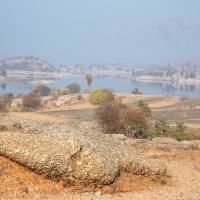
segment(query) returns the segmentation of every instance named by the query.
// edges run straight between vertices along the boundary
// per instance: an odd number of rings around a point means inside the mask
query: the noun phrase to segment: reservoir
[[[91,91],[97,88],[110,88],[113,92],[120,93],[132,93],[134,88],[138,88],[140,92],[144,94],[151,95],[176,96],[177,96],[200,97],[200,84],[173,83],[165,82],[160,83],[144,82],[135,81],[127,79],[106,77],[104,78],[98,78],[94,77],[93,81],[90,88]],[[37,85],[30,84],[28,81],[18,81],[8,84],[0,84],[0,95],[7,93],[13,93],[15,97],[19,94],[27,94],[35,89]],[[86,91],[87,87],[87,83],[84,77],[75,77],[73,78],[67,78],[57,79],[52,83],[46,85],[51,88],[55,88],[59,89],[63,88],[72,83],[78,83],[81,87],[81,92]]]

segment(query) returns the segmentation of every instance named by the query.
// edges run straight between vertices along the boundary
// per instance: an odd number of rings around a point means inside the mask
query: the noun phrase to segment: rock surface
[[[86,127],[80,124],[74,124],[74,125],[65,123],[61,124],[57,124],[38,121],[23,120],[18,118],[12,119],[5,117],[4,124],[13,123],[20,123],[23,130],[28,133],[10,132],[4,132],[0,133],[0,154],[20,163],[29,168],[49,178],[56,178],[64,180],[68,184],[84,183],[85,184],[93,183],[98,184],[108,184],[113,182],[119,175],[122,171],[134,174],[139,174],[153,176],[161,176],[166,174],[166,165],[152,160],[144,156],[139,152],[118,140]]]

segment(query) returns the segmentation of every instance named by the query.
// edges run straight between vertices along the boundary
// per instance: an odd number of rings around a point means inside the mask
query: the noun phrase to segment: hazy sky
[[[136,34],[149,29],[158,25],[171,16],[175,16],[186,19],[192,22],[196,27],[200,28],[200,0],[108,0],[0,0],[0,59],[5,59],[14,56],[27,56],[32,55],[49,61],[54,64],[81,63],[95,63],[99,64],[110,63],[133,63],[138,62],[136,57],[130,54],[131,48],[126,51],[120,48],[120,44],[126,41],[132,40]]]

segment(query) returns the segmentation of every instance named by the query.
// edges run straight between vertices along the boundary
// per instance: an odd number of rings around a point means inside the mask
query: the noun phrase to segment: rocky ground
[[[155,139],[151,141],[143,140],[135,140],[129,139],[122,135],[107,136],[112,140],[119,140],[114,144],[127,145],[132,148],[136,149],[147,157],[160,162],[167,166],[167,172],[165,177],[161,179],[140,175],[136,175],[125,171],[119,175],[114,184],[104,187],[84,186],[80,184],[73,186],[66,184],[65,180],[52,178],[54,179],[45,178],[43,173],[38,174],[24,166],[28,160],[21,166],[20,160],[12,161],[7,157],[1,153],[0,158],[0,195],[1,199],[175,199],[180,200],[185,199],[200,199],[200,145],[199,141],[180,142],[170,139]],[[77,104],[65,105],[55,108],[51,107],[34,113],[12,113],[1,115],[1,121],[0,125],[1,130],[0,134],[6,134],[0,138],[5,138],[11,132],[17,132],[21,138],[34,134],[39,137],[42,134],[48,134],[51,132],[66,132],[64,131],[74,132],[77,128],[83,132],[96,132],[97,128],[93,116],[94,107],[86,102]],[[170,98],[156,97],[152,100],[149,96],[146,99],[151,107],[156,110],[161,110],[163,106],[167,108],[175,106],[174,111],[177,111],[177,106],[183,109],[190,106],[187,103],[182,106],[177,103],[183,100]],[[127,97],[123,97],[122,100],[127,103],[133,104],[137,100]],[[23,139],[20,143],[14,144],[11,137],[7,146],[18,145],[23,145]],[[193,107],[198,108],[197,100],[193,100]],[[10,150],[16,153],[17,148],[14,149],[10,148]],[[141,96],[137,96],[137,99],[144,98]],[[108,154],[114,156],[109,150]],[[38,143],[42,141],[36,139]],[[5,144],[2,143],[3,145],[6,150]],[[79,134],[79,138],[83,137]],[[194,117],[198,118],[198,115]]]

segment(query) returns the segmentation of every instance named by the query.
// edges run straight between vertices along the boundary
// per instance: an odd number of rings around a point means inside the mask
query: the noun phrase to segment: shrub
[[[70,93],[70,89],[68,88],[63,88],[59,90],[59,95],[66,95]]]
[[[5,69],[1,69],[0,71],[0,75],[4,77],[8,76],[7,75],[7,71]]]
[[[78,101],[84,101],[85,100],[83,96],[79,95],[77,95],[76,98]]]
[[[136,88],[132,91],[132,94],[143,94],[138,90],[140,89]]]
[[[53,88],[51,92],[51,95],[54,97],[58,97],[60,93],[60,90],[55,88]]]
[[[184,125],[184,122],[177,122],[176,125],[176,131],[182,133],[184,133],[187,127],[187,126]]]
[[[3,112],[1,113],[6,112],[8,111],[5,105],[1,100],[0,103],[0,112]]]
[[[9,108],[13,98],[13,94],[11,93],[7,93],[3,95],[0,99],[0,112],[7,112],[8,107]]]
[[[111,101],[115,100],[114,99],[114,95],[111,90],[104,88],[100,89],[96,89],[92,92],[91,93],[89,96],[89,99],[90,103],[94,104],[98,104],[105,103]]]
[[[32,108],[30,107],[21,106],[17,108],[11,108],[10,107],[9,112],[25,112],[32,111]]]
[[[164,117],[161,117],[155,124],[155,129],[157,133],[158,137],[160,135],[162,135],[168,131],[170,130],[170,129],[169,125]]]
[[[11,100],[14,98],[13,93],[7,93],[5,94],[4,94],[3,98],[7,99],[8,101],[8,99]]]
[[[161,117],[155,124],[154,128],[150,130],[147,131],[146,136],[147,138],[151,139],[155,137],[161,137],[161,136],[165,137],[169,137],[171,133],[171,129],[170,129],[169,125],[164,117]]]
[[[81,89],[80,85],[76,83],[72,83],[72,84],[66,86],[66,88],[68,88],[69,89],[71,94],[76,94],[80,93]]]
[[[44,85],[40,84],[42,85],[38,85],[37,88],[32,92],[36,93],[40,93],[40,96],[47,96],[51,94],[51,88],[47,87],[49,86]]]
[[[152,116],[151,110],[147,103],[146,104],[143,100],[139,100],[136,106],[136,107],[144,113],[147,117],[151,118]]]
[[[31,93],[27,95],[25,95],[23,96],[22,101],[22,106],[25,107],[31,108],[35,108],[40,105],[40,95],[37,93]]]
[[[111,101],[113,102],[109,102],[102,104],[99,105],[95,112],[98,122],[102,129],[104,133],[118,133],[120,130],[120,125],[121,127],[120,120],[120,112],[121,108],[120,107],[116,101]]]
[[[133,138],[136,133],[145,131],[146,130],[149,128],[149,124],[148,119],[144,114],[144,113],[139,110],[134,109],[130,108],[131,109],[123,109],[120,114],[121,126],[123,127],[123,131],[125,134],[126,135]]]
[[[102,129],[104,133],[111,133],[109,134],[116,133],[121,133],[126,135],[130,137],[132,137],[138,132],[142,132],[148,128],[149,126],[148,119],[142,112],[138,110],[132,109],[129,107],[125,107],[125,108],[119,103],[115,101],[111,101],[113,102],[109,102],[102,104],[100,104],[96,110],[96,115],[98,122]]]
[[[183,122],[177,122],[176,125],[175,130],[172,130],[171,134],[171,138],[172,137],[180,141],[180,140],[184,140],[186,137],[186,128],[187,128],[184,124]]]
[[[16,107],[11,107],[11,109],[10,107],[8,111],[11,112],[18,112],[18,108]]]
[[[193,129],[189,128],[191,129],[186,129],[186,131],[184,133],[184,139],[187,140],[200,140],[200,136],[199,131],[198,129]]]

